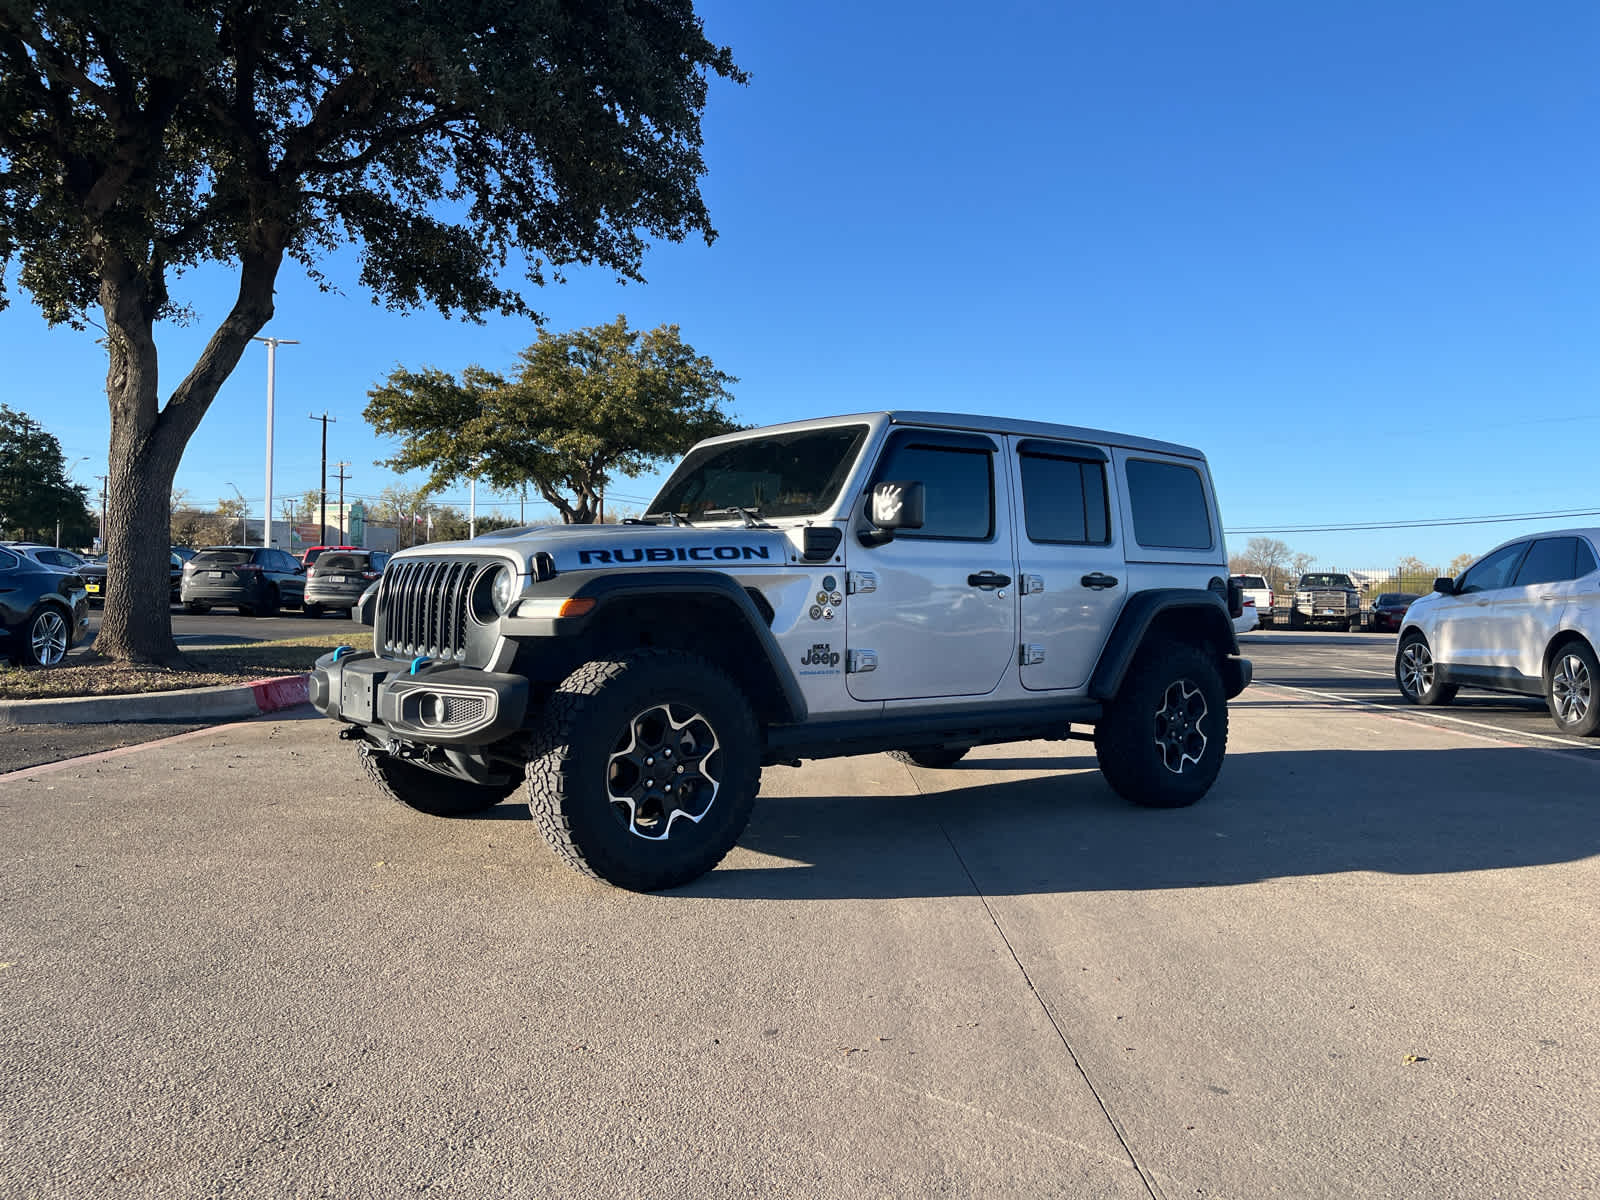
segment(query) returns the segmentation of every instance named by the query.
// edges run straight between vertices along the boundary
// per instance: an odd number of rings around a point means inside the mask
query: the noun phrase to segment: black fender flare
[[[1091,677],[1088,695],[1097,701],[1108,702],[1116,696],[1134,658],[1156,620],[1170,613],[1191,612],[1230,657],[1238,655],[1238,644],[1225,599],[1217,591],[1192,589],[1152,589],[1131,595],[1122,610]],[[1249,682],[1250,672],[1246,663],[1242,681],[1234,688],[1225,670],[1224,677],[1230,699]]]
[[[612,569],[565,572],[530,586],[500,624],[500,633],[507,638],[580,638],[617,603],[655,596],[710,597],[733,604],[764,657],[782,694],[780,708],[785,722],[804,722],[808,711],[805,697],[768,624],[742,584],[723,572],[705,569],[648,570]],[[560,615],[563,604],[571,600],[591,600],[596,603],[573,615]]]

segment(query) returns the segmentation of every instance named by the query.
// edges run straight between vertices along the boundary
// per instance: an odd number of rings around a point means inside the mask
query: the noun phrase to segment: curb
[[[231,684],[154,693],[28,700],[0,701],[0,726],[43,724],[85,724],[226,719],[255,716],[309,703],[309,674],[302,674]]]

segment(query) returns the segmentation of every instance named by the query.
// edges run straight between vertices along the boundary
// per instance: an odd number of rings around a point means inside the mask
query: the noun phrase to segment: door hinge
[[[863,571],[859,572],[852,572],[847,573],[847,594],[853,594],[873,592],[877,590],[877,578],[875,573]]]
[[[854,674],[871,672],[876,670],[878,663],[878,653],[874,650],[862,650],[852,649],[847,651],[846,668],[848,673]]]
[[[1032,574],[1024,574],[1021,578],[1021,593],[1026,594],[1042,593],[1046,590],[1043,575]]]
[[[1019,655],[1020,666],[1039,665],[1045,661],[1045,646],[1037,644],[1021,644]]]

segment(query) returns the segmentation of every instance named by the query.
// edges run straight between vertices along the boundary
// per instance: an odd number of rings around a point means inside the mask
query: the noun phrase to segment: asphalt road
[[[317,618],[308,618],[294,610],[285,610],[280,616],[259,618],[241,616],[232,610],[216,609],[201,615],[188,614],[181,606],[172,606],[171,617],[174,636],[180,645],[231,644],[262,640],[278,640],[344,632],[364,632],[367,628],[342,616],[327,615]],[[91,636],[98,632],[104,610],[92,606],[89,627]],[[87,648],[92,642],[87,636],[81,646]]]
[[[877,756],[767,770],[751,829],[719,870],[675,894],[636,897],[581,878],[556,862],[516,802],[465,820],[432,820],[377,797],[329,722],[260,720],[0,779],[0,1100],[0,1193],[22,1197],[565,1196],[1323,1197],[1556,1200],[1600,1191],[1599,776],[1593,756],[1323,692],[1315,646],[1285,640],[1258,657],[1286,660],[1233,705],[1229,760],[1213,792],[1192,810],[1137,811],[1108,792],[1082,742],[986,748],[952,771],[923,771]],[[1359,638],[1328,652],[1362,662]]]

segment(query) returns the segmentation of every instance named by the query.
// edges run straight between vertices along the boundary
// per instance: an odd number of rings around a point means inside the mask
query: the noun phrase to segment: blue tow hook
[[[334,650],[333,655],[333,662],[337,663],[342,657],[349,653],[354,653],[354,648],[348,645],[341,645]]]
[[[416,675],[421,667],[426,665],[429,661],[426,656],[418,656],[412,660],[408,674],[412,675]]]

